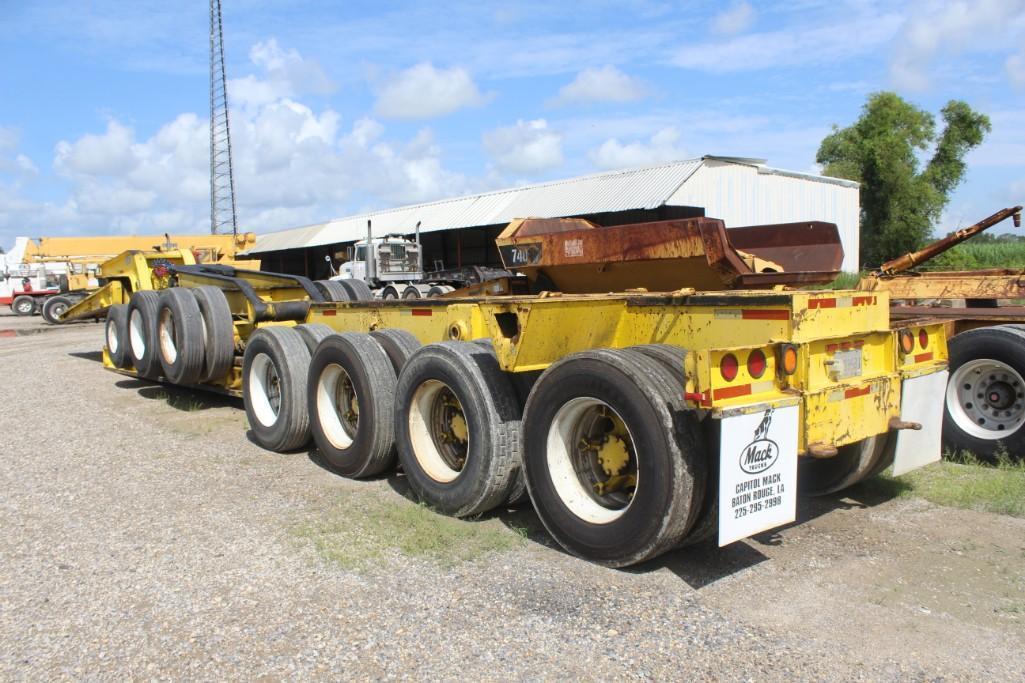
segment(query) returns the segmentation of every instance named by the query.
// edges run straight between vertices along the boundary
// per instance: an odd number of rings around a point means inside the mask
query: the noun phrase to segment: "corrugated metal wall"
[[[706,216],[723,219],[728,227],[740,227],[752,225],[815,220],[835,223],[838,227],[844,249],[843,270],[853,272],[858,271],[859,253],[859,190],[855,184],[780,173],[748,165],[708,160],[673,194],[668,203],[672,205],[703,206]]]

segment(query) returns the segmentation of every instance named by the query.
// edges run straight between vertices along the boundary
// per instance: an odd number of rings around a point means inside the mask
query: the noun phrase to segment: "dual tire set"
[[[224,292],[216,287],[203,286],[195,288],[174,287],[158,291],[140,291],[133,293],[128,304],[111,306],[108,311],[105,329],[106,348],[111,361],[118,368],[134,368],[139,376],[150,379],[164,378],[175,384],[186,385],[221,382],[228,376],[234,362],[235,340],[233,318]]]
[[[414,495],[439,512],[460,517],[471,517],[530,498],[547,530],[569,552],[609,566],[624,566],[647,560],[673,547],[709,538],[716,530],[715,481],[696,414],[685,406],[681,395],[684,349],[659,345],[587,351],[565,357],[538,375],[502,372],[489,340],[422,345],[405,330],[383,329],[368,334],[336,333],[321,325],[261,328],[248,341],[243,362],[243,394],[253,439],[270,450],[287,451],[304,447],[312,438],[325,462],[342,476],[358,478],[384,474],[400,466]]]

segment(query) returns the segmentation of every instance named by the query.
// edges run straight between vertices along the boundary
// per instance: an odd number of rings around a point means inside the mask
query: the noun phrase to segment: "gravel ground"
[[[47,329],[42,322],[0,315],[0,375],[8,405],[0,418],[0,443],[6,456],[0,475],[0,678],[11,681],[65,678],[427,678],[432,679],[645,678],[925,680],[1020,679],[1025,659],[1025,521],[912,501],[839,498],[801,502],[799,524],[723,549],[708,547],[680,551],[630,571],[606,570],[568,556],[554,548],[529,509],[506,511],[466,525],[445,543],[471,547],[479,530],[505,549],[452,558],[443,547],[428,555],[392,545],[393,527],[349,523],[358,509],[413,511],[400,476],[359,483],[334,476],[305,453],[278,455],[261,450],[246,438],[244,414],[238,402],[172,391],[103,370],[98,358],[103,328],[95,323]]]

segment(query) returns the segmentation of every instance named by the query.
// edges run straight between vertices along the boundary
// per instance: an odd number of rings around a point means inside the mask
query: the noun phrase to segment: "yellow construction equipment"
[[[23,257],[26,263],[63,264],[66,272],[60,279],[60,292],[46,297],[40,307],[44,319],[52,324],[84,318],[80,316],[69,318],[64,315],[67,310],[84,299],[99,292],[101,279],[111,277],[102,273],[108,259],[115,259],[108,270],[119,272],[120,266],[115,256],[123,252],[134,251],[156,254],[176,254],[178,259],[186,252],[190,253],[191,263],[213,263],[257,269],[261,266],[259,260],[236,260],[237,253],[255,246],[255,235],[250,232],[236,235],[182,235],[140,236],[136,235],[72,237],[44,237],[28,241]],[[112,294],[109,290],[99,295],[101,299]],[[123,272],[118,277],[129,277]]]

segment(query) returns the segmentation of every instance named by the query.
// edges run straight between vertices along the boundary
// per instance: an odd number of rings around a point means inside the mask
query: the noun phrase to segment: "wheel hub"
[[[1025,425],[1025,381],[1016,370],[1003,362],[992,359],[976,359],[963,364],[953,374],[947,389],[947,405],[950,415],[962,430],[977,438],[991,440],[1005,438]]]

